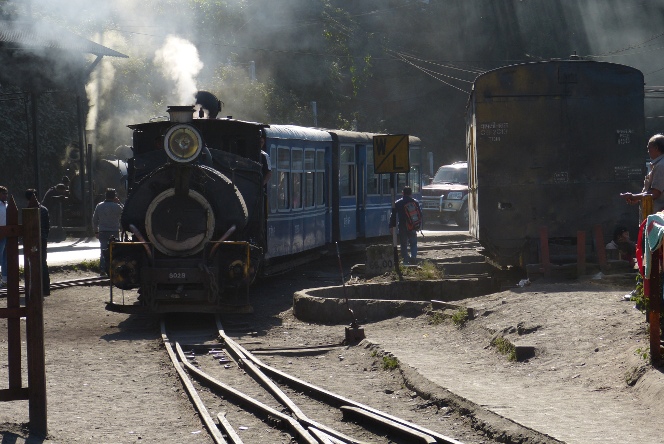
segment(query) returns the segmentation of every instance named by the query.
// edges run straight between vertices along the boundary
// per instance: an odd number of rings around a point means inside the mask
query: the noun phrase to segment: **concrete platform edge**
[[[452,392],[445,388],[435,384],[424,376],[415,368],[404,362],[396,355],[388,350],[384,350],[381,345],[373,342],[369,339],[364,339],[361,344],[368,348],[378,349],[382,353],[389,354],[399,360],[399,369],[406,387],[423,398],[436,403],[440,406],[445,405],[450,407],[462,415],[470,418],[475,429],[485,432],[488,436],[506,443],[533,444],[560,444],[564,442],[543,433],[536,431],[498,414]]]

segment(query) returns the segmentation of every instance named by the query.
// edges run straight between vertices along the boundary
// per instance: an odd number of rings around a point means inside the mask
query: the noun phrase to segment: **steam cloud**
[[[175,82],[175,89],[177,94],[178,104],[193,104],[196,91],[196,77],[200,72],[204,65],[200,60],[197,48],[190,42],[182,38],[172,35],[168,35],[164,45],[156,51],[154,59],[154,64],[160,68],[165,77]]]
[[[292,58],[292,83],[306,84],[319,75],[321,59],[311,55],[295,58],[289,51],[305,48],[310,35],[320,32],[320,25],[309,26],[300,18],[325,2],[294,0],[286,2],[251,2],[246,0],[179,2],[175,9],[166,6],[172,3],[157,0],[32,0],[28,2],[3,2],[9,5],[30,4],[33,17],[65,25],[81,36],[128,55],[129,59],[106,58],[93,72],[95,85],[89,86],[91,113],[87,129],[99,136],[99,144],[109,148],[128,143],[129,132],[125,125],[163,114],[166,105],[193,103],[196,84],[218,95],[225,103],[228,114],[259,120],[263,117],[263,103],[239,100],[247,87],[242,78],[228,75],[219,82],[219,69],[239,68],[255,59],[261,81],[272,78],[270,71],[278,58]],[[647,86],[664,84],[664,63],[659,60],[662,38],[660,32],[664,0],[629,2],[622,0],[532,0],[497,2],[489,0],[401,1],[398,7],[388,7],[378,0],[359,2],[355,12],[366,12],[367,28],[398,19],[404,5],[414,3],[422,13],[438,17],[440,33],[415,32],[405,27],[404,32],[415,34],[421,47],[430,46],[423,58],[463,61],[482,71],[516,61],[565,58],[575,51],[582,56],[595,55],[593,59],[625,64],[643,70]],[[457,116],[466,104],[464,96],[455,91],[450,103],[434,125],[424,118],[420,127],[410,125],[405,130],[437,141],[451,136],[450,145],[462,146],[465,135]],[[195,32],[200,25],[191,12],[193,4],[210,14],[210,20],[228,16],[235,20],[212,34],[202,35]],[[387,100],[420,95],[421,81],[428,77],[403,64],[400,72],[414,75],[413,95],[401,84]],[[522,50],[500,45],[504,36],[522,36]],[[104,102],[108,96],[125,96],[125,110]],[[660,115],[660,100],[646,102],[647,114]],[[555,40],[556,53],[551,53],[551,45],[541,48],[542,35]],[[491,52],[488,63],[476,63],[478,55]],[[464,89],[475,76],[474,71],[465,75]],[[441,40],[460,43],[440,46]],[[228,10],[216,16],[221,4]],[[389,86],[390,79],[377,78]],[[130,79],[125,72],[138,72]],[[440,128],[449,128],[450,134],[442,132]],[[485,31],[469,33],[470,28]],[[437,102],[429,108],[438,110]],[[427,109],[417,108],[425,115]],[[390,127],[397,132],[405,129]],[[375,52],[377,59],[384,56]],[[159,73],[151,64],[158,65]]]

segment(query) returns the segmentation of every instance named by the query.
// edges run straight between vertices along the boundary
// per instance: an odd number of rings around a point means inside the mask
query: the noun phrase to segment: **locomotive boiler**
[[[215,110],[209,110],[209,118],[194,119],[195,106],[173,106],[168,109],[169,119],[128,126],[133,130],[133,157],[129,159],[128,176],[128,193],[121,219],[123,238],[109,243],[109,276],[113,286],[121,290],[138,289],[140,305],[154,312],[211,312],[246,313],[252,310],[248,297],[249,286],[255,278],[263,258],[266,244],[261,159],[261,134],[266,125],[227,118],[217,119]],[[127,307],[114,302],[112,290],[109,310],[127,311]]]

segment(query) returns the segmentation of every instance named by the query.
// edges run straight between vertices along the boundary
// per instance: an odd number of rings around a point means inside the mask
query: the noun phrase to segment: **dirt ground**
[[[631,431],[623,433],[623,421],[653,437],[651,415],[661,416],[661,373],[636,354],[648,347],[645,316],[621,297],[633,287],[628,281],[604,278],[579,281],[537,282],[523,288],[515,287],[466,302],[478,312],[478,317],[461,328],[428,312],[416,318],[399,318],[363,325],[368,340],[317,360],[268,357],[264,360],[311,382],[368,404],[380,394],[383,408],[467,443],[522,442],[556,442],[547,436],[571,443],[588,443],[580,429],[589,429],[605,437],[593,442],[661,442],[641,439]],[[160,343],[158,317],[116,314],[103,310],[109,287],[85,287],[54,291],[45,301],[45,331],[49,437],[45,440],[27,433],[27,401],[3,402],[0,412],[0,435],[3,443],[80,442],[111,443],[211,443]],[[320,263],[259,284],[254,291],[256,314],[235,320],[249,324],[250,331],[229,331],[249,348],[271,348],[339,344],[344,338],[344,327],[302,323],[292,316],[292,293],[299,289],[340,284],[340,274],[333,257]],[[594,412],[577,402],[584,410],[558,415],[538,406],[519,410],[508,404],[510,389],[516,397],[540,397],[546,406],[572,392],[598,403],[598,427],[613,423],[613,430],[593,430]],[[533,345],[537,355],[525,362],[510,361],[489,344],[498,332],[514,343]],[[436,248],[434,242],[420,253],[423,258],[438,259],[477,253],[475,244]],[[6,321],[0,321],[0,388],[6,387]],[[384,352],[395,354],[402,370],[382,370],[381,357]],[[81,276],[81,272],[59,271],[52,274],[53,281]],[[453,403],[430,402],[416,395],[421,391]],[[526,432],[535,429],[543,434]]]

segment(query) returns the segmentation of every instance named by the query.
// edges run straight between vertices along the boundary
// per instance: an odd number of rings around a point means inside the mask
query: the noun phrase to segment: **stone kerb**
[[[353,311],[354,318],[359,322],[378,321],[400,316],[415,317],[432,308],[431,300],[446,301],[455,301],[494,292],[493,282],[489,279],[475,278],[477,279],[416,281],[402,281],[353,285],[326,287],[321,287],[299,291],[294,294],[293,311],[295,317],[303,321],[332,325],[339,324],[347,324],[354,320],[348,308]],[[347,296],[348,304],[344,301]]]

